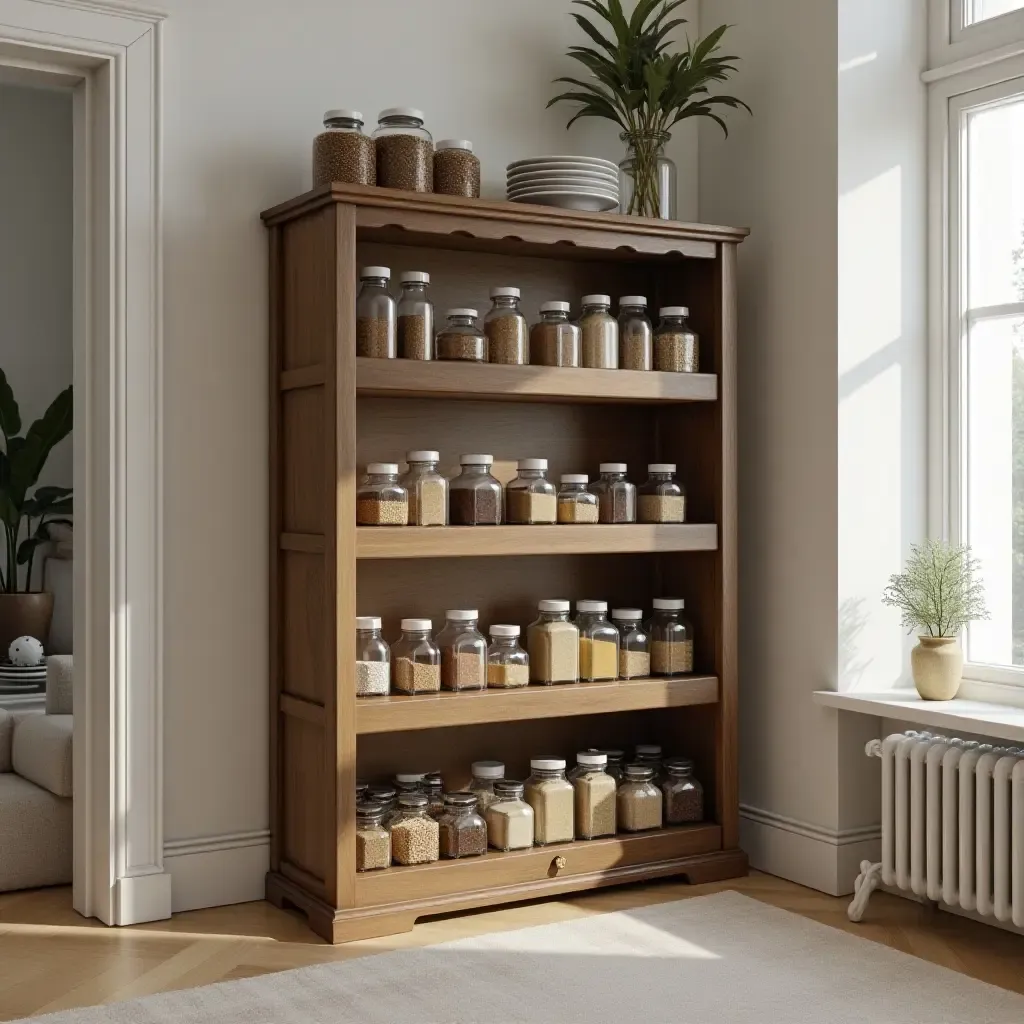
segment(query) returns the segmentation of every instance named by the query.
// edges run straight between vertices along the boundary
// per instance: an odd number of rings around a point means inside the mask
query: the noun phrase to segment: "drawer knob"
[[[556,872],[563,870],[566,866],[566,860],[564,856],[558,855],[553,859],[552,866]]]

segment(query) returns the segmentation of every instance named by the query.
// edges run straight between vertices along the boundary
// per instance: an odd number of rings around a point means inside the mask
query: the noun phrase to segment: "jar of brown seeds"
[[[378,126],[373,135],[376,153],[376,176],[378,186],[422,193],[433,192],[433,143],[431,135],[424,127],[424,114],[415,108],[395,107],[382,110],[378,117]]]
[[[313,187],[333,182],[343,182],[374,186],[376,179],[375,146],[373,140],[362,133],[363,123],[362,114],[358,111],[339,109],[333,109],[326,112],[323,119],[324,131],[315,137],[313,145]]]
[[[480,161],[473,153],[472,143],[468,140],[447,139],[438,141],[433,160],[434,188],[435,193],[474,198],[478,198],[480,194]]]
[[[489,362],[495,363],[524,365],[529,362],[529,343],[527,322],[519,307],[520,291],[518,287],[500,286],[491,289],[492,307],[485,316],[484,328],[488,341]]]
[[[436,358],[440,360],[486,362],[488,358],[488,344],[487,337],[476,324],[477,310],[470,308],[455,308],[447,311],[445,325],[437,334],[435,346]]]
[[[688,321],[689,309],[684,306],[671,306],[660,308],[660,321],[654,336],[654,368],[659,371],[668,372],[699,372],[699,337],[690,327]]]

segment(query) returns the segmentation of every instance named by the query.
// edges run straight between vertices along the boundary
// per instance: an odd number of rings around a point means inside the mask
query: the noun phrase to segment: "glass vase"
[[[664,153],[664,147],[671,135],[667,132],[640,132],[623,132],[620,137],[627,147],[626,157],[619,163],[620,193],[620,209],[623,213],[674,221],[676,215],[676,186],[677,174],[675,164]]]

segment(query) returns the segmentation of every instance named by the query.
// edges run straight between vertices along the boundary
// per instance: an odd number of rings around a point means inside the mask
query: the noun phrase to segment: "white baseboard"
[[[269,866],[269,830],[256,831],[166,842],[164,849],[164,865],[173,880],[172,910],[176,912],[262,900],[265,894],[265,876]]]
[[[116,924],[120,926],[132,925],[170,918],[172,911],[172,879],[166,870],[162,872],[124,877],[116,881]]]
[[[878,860],[880,856],[880,825],[842,830],[832,830],[744,804],[740,810],[740,844],[749,856],[751,867],[835,896],[851,894],[861,860]]]

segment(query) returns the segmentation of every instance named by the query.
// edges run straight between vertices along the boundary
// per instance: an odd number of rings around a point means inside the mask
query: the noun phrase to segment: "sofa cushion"
[[[72,879],[72,801],[52,794],[14,773],[0,774],[0,891],[70,883]]]
[[[45,706],[46,713],[50,715],[71,715],[73,711],[72,685],[73,679],[73,659],[71,655],[52,655],[46,659],[46,683]]]
[[[12,716],[7,710],[0,708],[0,773],[10,772],[12,768],[12,738],[14,721]]]
[[[13,740],[12,766],[14,772],[57,796],[72,797],[72,747],[73,715],[38,715],[24,716],[16,723]]]

